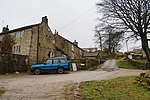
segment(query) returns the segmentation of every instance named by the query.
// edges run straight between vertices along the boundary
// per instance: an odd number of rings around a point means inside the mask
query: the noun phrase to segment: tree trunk
[[[150,64],[150,49],[148,45],[148,43],[147,36],[145,35],[141,37],[141,39],[142,47],[147,57],[147,60]]]

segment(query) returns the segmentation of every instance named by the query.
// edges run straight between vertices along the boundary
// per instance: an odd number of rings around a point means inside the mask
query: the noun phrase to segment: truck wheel
[[[37,68],[34,70],[34,74],[37,75],[39,75],[41,73],[41,69]]]
[[[64,69],[61,67],[57,69],[57,72],[60,74],[64,73]]]

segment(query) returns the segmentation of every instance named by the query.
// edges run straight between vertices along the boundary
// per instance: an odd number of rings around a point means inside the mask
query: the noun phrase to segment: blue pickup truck
[[[31,72],[34,72],[35,75],[37,75],[43,72],[48,72],[54,70],[56,71],[60,74],[64,73],[64,71],[66,71],[70,70],[69,66],[69,62],[68,62],[67,58],[63,57],[56,57],[54,58],[49,58],[42,64],[33,64],[31,68]]]

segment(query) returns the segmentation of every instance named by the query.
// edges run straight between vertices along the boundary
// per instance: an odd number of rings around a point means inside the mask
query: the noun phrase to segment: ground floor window
[[[20,53],[21,51],[21,45],[16,45],[18,46],[14,46],[13,51],[15,53]]]

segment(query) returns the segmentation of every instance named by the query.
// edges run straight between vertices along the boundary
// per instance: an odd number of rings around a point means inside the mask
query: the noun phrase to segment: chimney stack
[[[73,43],[73,44],[77,46],[78,46],[78,43],[75,39]]]
[[[58,35],[58,30],[57,32],[56,28],[54,34]]]
[[[42,17],[42,23],[44,23],[48,24],[48,21],[47,16],[43,16],[45,17]]]
[[[3,27],[2,32],[4,33],[9,31],[8,25],[5,27]]]

